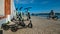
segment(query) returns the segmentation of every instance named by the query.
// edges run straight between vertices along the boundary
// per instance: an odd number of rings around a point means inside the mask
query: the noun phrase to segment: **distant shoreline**
[[[32,15],[30,16],[35,16],[47,18],[49,15]],[[60,18],[60,15],[55,15],[59,17],[57,18]]]

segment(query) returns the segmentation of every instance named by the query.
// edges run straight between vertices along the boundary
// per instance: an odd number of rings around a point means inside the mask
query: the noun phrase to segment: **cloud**
[[[16,0],[16,1],[18,4],[19,0]],[[15,0],[14,0],[14,1],[15,1]]]
[[[46,4],[50,2],[48,1],[44,1],[40,2],[40,4]]]
[[[16,3],[19,4],[28,4],[33,3],[31,4],[35,3],[40,4],[45,4],[49,3],[49,1],[37,0],[16,0]]]
[[[16,0],[16,3],[25,4],[33,3],[34,0]]]
[[[34,1],[35,0],[31,0],[30,3],[33,3]]]

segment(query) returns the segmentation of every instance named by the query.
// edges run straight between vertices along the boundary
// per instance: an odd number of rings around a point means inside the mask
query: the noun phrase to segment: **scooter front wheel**
[[[5,24],[1,24],[3,25],[1,26],[3,29],[4,30],[8,30],[9,28],[9,26]]]
[[[32,23],[29,23],[28,26],[30,28],[34,27],[33,26]]]

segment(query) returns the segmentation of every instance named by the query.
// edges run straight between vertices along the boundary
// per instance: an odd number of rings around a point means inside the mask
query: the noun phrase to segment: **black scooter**
[[[27,25],[26,26],[23,20],[22,21],[16,22],[14,23],[16,24],[9,25],[5,23],[2,24],[1,27],[3,30],[7,30],[11,29],[12,32],[15,32],[19,29],[28,27],[31,28],[33,27],[31,20],[30,19],[30,23]]]

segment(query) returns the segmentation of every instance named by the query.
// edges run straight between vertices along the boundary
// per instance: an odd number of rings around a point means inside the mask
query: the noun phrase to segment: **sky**
[[[24,8],[31,7],[33,7],[28,11],[31,13],[48,13],[52,10],[55,12],[60,13],[60,0],[14,0],[15,9],[16,8],[18,8],[23,7],[22,11],[25,12]],[[18,11],[20,11],[19,9]]]

